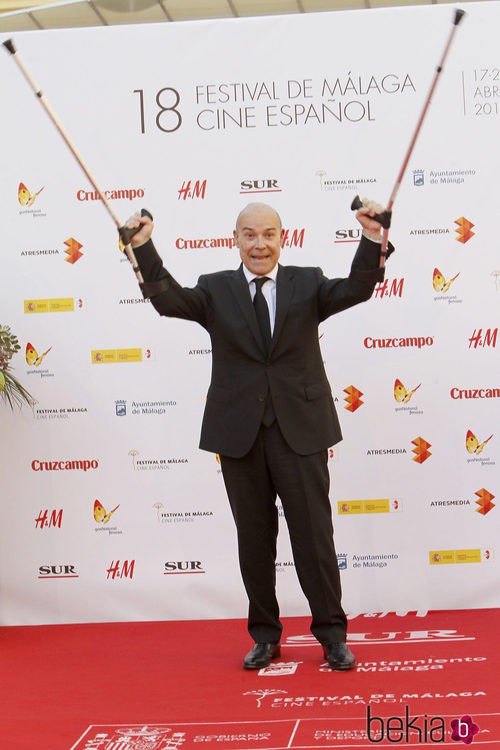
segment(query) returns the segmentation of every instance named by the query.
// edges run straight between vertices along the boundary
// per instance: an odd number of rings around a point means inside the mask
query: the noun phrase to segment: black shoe
[[[355,668],[356,664],[355,658],[345,642],[335,642],[323,646],[324,657],[327,659],[329,667],[336,671],[349,670]]]
[[[280,644],[278,643],[266,642],[268,643],[256,643],[250,652],[244,657],[243,667],[246,669],[260,669],[268,666],[272,659],[279,657],[281,654]]]

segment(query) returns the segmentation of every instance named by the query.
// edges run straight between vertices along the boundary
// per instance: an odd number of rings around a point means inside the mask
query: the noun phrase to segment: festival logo
[[[363,405],[364,402],[362,401],[361,397],[364,393],[352,385],[342,390],[347,395],[344,399],[346,403],[344,407],[347,411],[354,412]]]
[[[475,493],[478,498],[475,502],[478,506],[476,509],[477,512],[484,516],[486,516],[496,505],[492,502],[495,496],[483,487],[481,489],[475,492]]]
[[[413,460],[418,463],[423,464],[432,454],[428,449],[432,446],[423,437],[418,437],[412,440],[412,444],[415,446],[411,451],[415,454]]]
[[[137,450],[133,449],[128,452],[128,454],[132,459],[133,471],[150,471],[167,470],[174,466],[187,465],[188,463],[188,459],[184,457],[154,457],[141,457],[141,454]]]
[[[339,175],[334,178],[329,178],[326,171],[319,169],[315,173],[318,178],[321,191],[348,191],[358,192],[366,187],[366,185],[373,185],[377,183],[377,179],[372,176],[366,176],[360,175],[355,177],[349,176]]]
[[[71,406],[46,408],[37,406],[38,401],[34,400],[32,404],[33,418],[37,420],[69,419],[77,415],[88,414],[88,409],[84,406]]]
[[[84,255],[79,251],[83,246],[79,241],[72,237],[63,242],[66,246],[66,248],[64,251],[67,257],[64,259],[69,263],[73,265]]]
[[[280,561],[276,561],[275,566],[276,573],[285,573],[288,571],[293,571],[295,568],[295,564],[293,560],[284,560]]]
[[[251,695],[256,697],[257,705],[258,709],[262,707],[262,703],[265,698],[272,695],[287,694],[288,691],[284,690],[274,689],[266,689],[262,690],[258,690],[247,691],[242,694],[245,695]]]
[[[162,525],[167,524],[192,523],[200,520],[214,517],[213,511],[209,510],[198,510],[176,511],[165,509],[164,503],[160,502],[155,502],[152,506],[155,511],[155,513],[158,524]]]

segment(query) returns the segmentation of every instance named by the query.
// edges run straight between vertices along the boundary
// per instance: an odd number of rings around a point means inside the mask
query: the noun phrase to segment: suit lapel
[[[276,282],[277,283],[276,292],[276,313],[274,329],[270,353],[272,353],[282,329],[284,322],[286,318],[293,293],[294,287],[294,274],[292,269],[279,265]]]
[[[274,329],[271,345],[270,355],[273,351],[287,315],[294,288],[294,272],[289,268],[279,265],[276,282],[276,313]],[[243,316],[248,325],[260,348],[264,350],[263,344],[246,278],[241,266],[230,279],[230,286],[240,308]]]
[[[263,349],[263,345],[257,320],[250,293],[249,286],[241,266],[234,273],[230,280],[230,286],[232,291],[241,310],[243,316],[258,344]]]

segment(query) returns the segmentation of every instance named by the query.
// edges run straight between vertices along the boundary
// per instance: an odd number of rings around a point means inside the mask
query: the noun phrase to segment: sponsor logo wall
[[[3,276],[0,322],[12,326],[22,346],[12,362],[15,373],[33,395],[31,408],[1,410],[0,624],[24,624],[95,621],[245,617],[246,602],[238,572],[235,533],[217,457],[198,450],[198,435],[210,376],[211,344],[207,334],[193,323],[158,318],[150,303],[143,301],[111,220],[8,55],[0,55],[0,89],[5,106],[0,128],[4,148],[0,197],[3,210]],[[171,24],[18,33],[16,45],[122,221],[144,206],[155,216],[155,243],[171,273],[185,286],[194,286],[199,275],[240,264],[232,236],[235,216],[248,201],[269,201],[281,214],[285,228],[281,259],[284,264],[320,266],[329,277],[346,276],[361,232],[349,207],[354,194],[387,201],[429,87],[453,14],[447,5],[208,22]],[[331,499],[347,612],[500,607],[499,564],[497,555],[500,435],[499,243],[496,205],[500,111],[499,2],[469,4],[395,204],[390,240],[398,247],[370,301],[322,323],[318,334],[345,440],[330,453]],[[276,560],[283,615],[308,613],[297,582],[284,521]]]

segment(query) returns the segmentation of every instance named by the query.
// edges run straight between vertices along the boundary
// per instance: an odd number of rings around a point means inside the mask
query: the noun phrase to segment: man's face
[[[269,206],[262,204],[256,204],[245,208],[238,218],[237,226],[234,232],[234,238],[239,250],[241,260],[248,270],[255,275],[264,276],[270,272],[276,265],[280,256],[282,228],[278,214]]]

